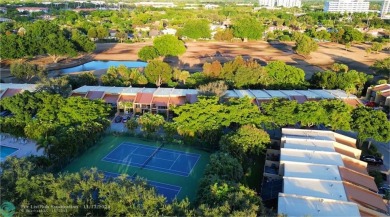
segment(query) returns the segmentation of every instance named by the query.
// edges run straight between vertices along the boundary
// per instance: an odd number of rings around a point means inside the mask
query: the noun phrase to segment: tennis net
[[[142,170],[148,163],[149,163],[159,150],[161,150],[161,148],[162,148],[164,144],[161,144],[152,154],[143,164],[141,167]]]

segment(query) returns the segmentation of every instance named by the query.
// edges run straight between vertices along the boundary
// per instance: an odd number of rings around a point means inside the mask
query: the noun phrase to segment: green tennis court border
[[[177,197],[179,200],[188,197],[190,201],[194,201],[196,197],[196,193],[199,186],[199,180],[203,177],[205,168],[209,161],[210,153],[200,150],[190,146],[171,144],[165,144],[163,148],[167,148],[185,152],[199,154],[200,158],[194,167],[189,177],[174,175],[147,169],[145,168],[141,170],[137,167],[102,161],[101,160],[110,152],[124,142],[128,142],[145,145],[153,146],[157,148],[162,143],[157,141],[145,141],[138,138],[121,136],[113,136],[109,135],[104,137],[98,144],[88,150],[81,156],[77,158],[66,167],[63,171],[74,172],[78,172],[82,168],[88,168],[95,167],[99,170],[122,174],[124,173],[130,176],[137,172],[138,176],[155,181],[183,187]]]

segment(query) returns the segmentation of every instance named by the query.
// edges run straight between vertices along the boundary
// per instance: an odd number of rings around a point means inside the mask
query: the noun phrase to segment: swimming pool
[[[5,146],[0,146],[0,162],[4,161],[6,158],[8,156],[12,154],[18,150],[18,149]]]
[[[86,71],[104,69],[106,69],[112,66],[118,67],[120,65],[124,65],[129,68],[135,68],[144,67],[148,64],[146,62],[136,61],[92,61],[81,65],[69,68],[61,69],[60,72],[63,73],[68,73]]]

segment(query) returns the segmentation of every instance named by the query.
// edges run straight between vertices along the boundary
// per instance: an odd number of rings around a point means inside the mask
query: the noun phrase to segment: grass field
[[[180,145],[165,144],[164,148],[201,155],[191,173],[188,177],[176,175],[148,169],[147,168],[141,169],[137,167],[127,165],[104,161],[102,159],[124,142],[128,142],[136,144],[153,146],[157,148],[160,144],[159,142],[151,141],[144,141],[137,138],[127,137],[106,136],[105,138],[101,140],[98,144],[76,159],[63,170],[65,171],[72,172],[76,172],[83,168],[88,168],[95,167],[99,170],[110,172],[112,173],[127,174],[131,176],[135,173],[139,176],[152,181],[164,183],[171,185],[181,186],[181,190],[177,196],[178,199],[183,199],[187,197],[192,201],[195,199],[197,190],[199,185],[199,180],[203,177],[205,168],[209,160],[209,153],[191,147]]]

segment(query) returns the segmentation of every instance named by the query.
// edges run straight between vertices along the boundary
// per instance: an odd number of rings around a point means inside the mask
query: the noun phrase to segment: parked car
[[[370,155],[363,155],[362,157],[361,155],[361,160],[368,163],[368,164],[379,165],[383,165],[383,160],[381,158]]]
[[[368,101],[365,105],[368,107],[375,107],[376,106],[375,102],[371,101],[369,103]]]
[[[122,122],[125,123],[132,118],[130,116],[126,116],[124,117],[123,118]]]
[[[114,120],[115,122],[116,123],[120,123],[122,120],[123,119],[122,116],[117,116],[117,118],[116,116]]]
[[[11,113],[11,112],[7,110],[3,110],[5,111],[0,112],[0,116],[3,117],[9,116]]]

